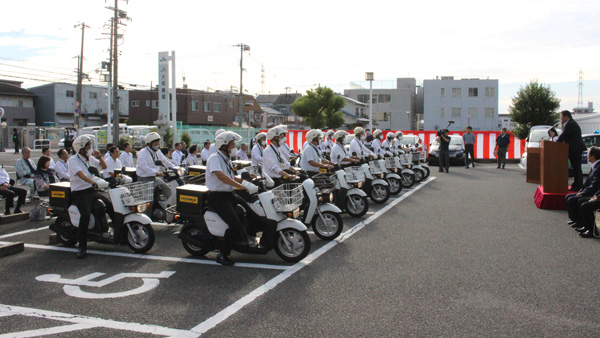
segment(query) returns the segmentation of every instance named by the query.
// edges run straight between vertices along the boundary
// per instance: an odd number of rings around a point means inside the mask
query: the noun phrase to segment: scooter
[[[415,176],[415,181],[418,183],[424,180],[426,176],[429,171],[429,167],[427,164],[427,171],[421,164],[419,157],[419,153],[413,152],[411,148],[408,148],[403,156],[404,156],[404,160],[403,164],[414,172]]]
[[[167,208],[176,204],[176,188],[185,185],[181,177],[185,174],[185,168],[181,168],[175,169],[164,169],[164,177],[155,179],[155,187],[154,198],[152,202],[151,207],[146,213],[151,217],[152,221],[165,222],[169,224],[174,222],[173,214],[167,212]]]
[[[233,243],[233,250],[243,253],[254,254],[266,254],[273,249],[281,259],[290,262],[297,262],[303,259],[308,255],[311,245],[306,226],[294,218],[299,216],[299,210],[302,200],[302,185],[295,185],[285,184],[268,191],[261,187],[262,192],[258,193],[258,187],[244,180],[243,185],[249,189],[250,193],[238,191],[238,195],[245,201],[236,205],[236,211],[241,220],[248,225],[249,233],[262,234],[258,238],[257,245],[252,245],[244,240]],[[210,210],[206,210],[202,216],[198,212],[190,213],[178,213],[177,217],[183,224],[179,236],[186,251],[195,256],[203,256],[220,248],[220,243],[228,227],[218,214]]]
[[[381,171],[384,175],[384,179],[388,182],[391,195],[398,195],[402,190],[403,186],[401,178],[396,172],[388,170],[386,162],[387,163],[388,159],[392,159],[392,157],[380,156],[380,158],[369,163],[372,170],[376,170]],[[388,154],[391,156],[391,153]]]
[[[411,170],[407,168],[402,165],[402,159],[403,155],[399,155],[397,151],[393,151],[388,148],[385,149],[394,155],[391,157],[386,157],[385,160],[386,161],[385,165],[386,169],[397,174],[400,178],[400,182],[404,188],[411,188],[415,183],[415,173]],[[410,164],[409,162],[405,164]]]
[[[335,205],[353,217],[361,217],[367,213],[369,209],[369,204],[367,198],[367,194],[361,189],[364,184],[364,174],[362,168],[358,166],[345,168],[345,170],[339,169],[335,171],[335,175],[332,179],[335,189],[334,197]]]
[[[360,164],[365,176],[365,183],[362,189],[365,191],[372,201],[378,204],[382,204],[387,202],[391,195],[390,190],[389,184],[385,181],[383,171],[379,172],[375,170],[372,173],[371,168],[368,162]]]
[[[113,210],[108,212],[111,222],[106,221],[107,207],[102,199],[95,200],[89,224],[85,225],[80,224],[80,216],[79,209],[74,205],[70,203],[64,208],[47,206],[58,216],[49,228],[58,235],[59,240],[66,246],[73,246],[78,240],[78,226],[88,226],[87,241],[94,241],[98,243],[118,245],[126,243],[133,252],[144,253],[151,249],[155,241],[155,234],[152,227],[150,218],[143,213],[150,204],[153,188],[153,182],[147,183],[136,183],[125,185],[119,185],[108,190],[109,199]],[[98,177],[94,177],[93,180],[100,190],[105,190],[110,186],[106,181]]]
[[[303,212],[301,218],[302,223],[312,227],[316,236],[324,240],[333,240],[339,236],[343,229],[343,221],[341,217],[342,210],[337,206],[330,202],[334,202],[333,185],[320,191],[314,180],[328,180],[328,178],[321,178],[316,175],[313,179],[307,178],[302,183],[304,194],[303,202],[300,208]]]

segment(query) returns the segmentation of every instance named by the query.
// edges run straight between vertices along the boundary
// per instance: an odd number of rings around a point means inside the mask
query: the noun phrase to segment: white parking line
[[[76,331],[94,328],[96,327],[95,325],[79,324],[73,324],[71,325],[63,325],[54,327],[50,327],[36,330],[30,330],[26,331],[14,332],[9,333],[0,335],[0,338],[5,338],[12,337],[10,338],[31,337],[38,337],[42,336],[51,335]]]
[[[0,236],[0,239],[2,239],[20,235],[32,232],[41,231],[39,230],[49,229],[49,227],[47,226],[42,227],[33,229],[31,229],[22,231],[8,234]]]
[[[180,263],[185,263],[209,265],[221,266],[220,264],[210,260],[195,259],[164,256],[160,256],[140,254],[130,253],[116,252],[93,250],[87,250],[87,253],[108,256],[112,256],[142,259],[161,261],[166,261]],[[252,263],[242,263],[236,262],[235,267],[278,270],[286,270],[290,266]],[[72,248],[52,246],[24,243],[25,247],[29,248],[56,251],[69,252],[77,252],[77,248]],[[0,242],[0,244],[9,244],[12,242]]]
[[[183,337],[197,337],[198,334],[185,330],[173,329],[155,325],[148,325],[136,323],[121,322],[117,321],[85,316],[42,310],[31,308],[12,306],[0,304],[0,314],[18,315],[48,319],[64,322],[74,323],[77,325],[59,326],[58,329],[65,327],[67,330],[57,332],[67,332],[85,329],[87,325],[90,328],[98,327],[158,335],[162,336]],[[32,332],[38,332],[38,337],[45,330],[50,330],[55,328],[44,329],[11,333],[0,336],[1,337],[10,337],[31,336]],[[30,335],[18,335],[21,333],[27,333]],[[91,332],[88,336],[95,336]],[[55,332],[49,332],[45,334],[51,334]]]
[[[191,331],[201,335],[218,325],[253,301],[260,296],[265,294],[306,266],[338,244],[346,240],[359,231],[366,225],[370,223],[387,211],[423,187],[428,183],[435,179],[435,177],[430,177],[417,187],[397,198],[371,216],[340,235],[338,238],[328,243],[308,256],[303,260],[295,264],[289,268],[259,287],[218,313],[191,329]]]

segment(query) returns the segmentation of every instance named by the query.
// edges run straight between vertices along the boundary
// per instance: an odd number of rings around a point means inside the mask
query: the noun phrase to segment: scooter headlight
[[[361,181],[359,182],[353,183],[353,186],[359,189],[361,189],[363,185],[363,182]]]
[[[287,217],[295,219],[299,217],[300,212],[300,208],[296,208],[294,211],[290,212],[287,213]]]
[[[177,173],[180,177],[185,175],[185,169],[182,167],[180,167],[177,171]]]
[[[136,207],[138,213],[142,213],[146,211],[148,207],[148,205],[146,202],[145,204],[141,204]]]
[[[334,194],[332,193],[333,192],[329,193],[329,202],[333,202],[334,198]]]

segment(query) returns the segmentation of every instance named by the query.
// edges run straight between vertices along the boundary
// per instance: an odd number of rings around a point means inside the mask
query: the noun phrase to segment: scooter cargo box
[[[204,175],[206,170],[206,166],[200,165],[193,165],[188,167],[188,174],[191,176],[195,176]]]
[[[136,182],[137,180],[136,168],[132,167],[125,167],[125,171],[124,174],[132,178],[133,182]],[[114,171],[116,175],[122,174],[121,173],[121,169],[115,169]]]
[[[244,168],[251,165],[252,162],[251,161],[241,160],[234,160],[236,161],[232,161],[233,165],[234,166],[236,170]]]
[[[61,207],[65,208],[69,206],[71,202],[71,197],[70,182],[61,182],[59,183],[54,183],[49,185],[50,194],[50,198],[49,202],[51,207]]]
[[[201,214],[203,206],[207,198],[207,195],[209,191],[207,187],[203,185],[187,184],[176,188],[177,198],[177,211],[183,213]]]

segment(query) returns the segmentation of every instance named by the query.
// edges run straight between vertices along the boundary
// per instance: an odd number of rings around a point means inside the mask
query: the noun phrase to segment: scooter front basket
[[[353,166],[343,169],[345,170],[346,180],[348,183],[363,182],[365,179],[364,171],[363,171],[362,167],[358,166]]]
[[[150,202],[152,202],[153,198],[154,186],[154,182],[134,182],[134,183],[122,185],[129,190],[129,194],[122,194],[121,198],[124,206],[134,206]]]
[[[303,189],[301,184],[293,183],[286,183],[272,189],[274,207],[277,212],[291,212],[297,209],[302,205],[303,195]]]

